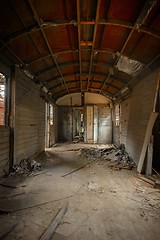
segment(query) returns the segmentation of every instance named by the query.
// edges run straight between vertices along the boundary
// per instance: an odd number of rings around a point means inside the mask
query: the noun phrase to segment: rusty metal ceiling
[[[160,61],[160,0],[154,0],[69,0],[0,0],[0,56],[2,61],[12,66],[17,64],[36,82],[46,89],[55,100],[69,93],[82,92],[92,92],[101,94],[114,99],[141,74],[148,68],[153,69],[159,65]]]

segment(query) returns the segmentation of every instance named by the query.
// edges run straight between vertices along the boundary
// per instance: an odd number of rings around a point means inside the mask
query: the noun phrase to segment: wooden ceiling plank
[[[93,39],[92,48],[90,60],[90,62],[88,76],[87,91],[88,91],[89,84],[90,78],[90,74],[92,69],[92,65],[94,54],[94,49],[96,37],[97,30],[98,24],[99,15],[100,11],[101,0],[98,0],[97,4],[96,15],[94,29]]]
[[[66,86],[65,81],[62,74],[60,70],[57,62],[55,56],[54,56],[50,46],[47,38],[44,32],[43,28],[41,28],[41,25],[39,17],[35,8],[33,4],[32,0],[28,0],[29,4],[34,15],[34,17],[36,21],[37,22],[41,32],[48,48],[51,55],[56,66],[59,73],[61,79],[62,85],[63,86],[65,87],[68,93],[69,93],[68,87]]]
[[[160,59],[160,54],[158,54],[155,58],[150,61],[139,73],[139,74],[134,76],[127,84],[125,84],[124,88],[129,86],[131,83],[135,81],[135,78],[136,80],[138,76],[139,77],[149,66],[150,68],[150,64],[151,66],[159,57]],[[121,89],[120,91],[116,93],[113,97],[115,98],[121,93]]]
[[[133,34],[134,30],[138,28],[139,29],[141,25],[139,23],[141,15],[143,15],[144,9],[148,1],[149,3],[150,1],[151,0],[147,0],[141,10],[138,17],[135,22],[126,40],[125,41],[125,42],[118,56],[113,65],[113,69],[114,69],[121,56],[122,55],[124,50],[128,43],[131,38],[132,34]],[[108,73],[108,74],[99,92],[100,93],[101,93],[104,87],[107,82],[109,77],[110,77],[111,73]],[[151,6],[154,7],[154,6],[155,5]],[[147,19],[146,17],[145,21]],[[150,9],[151,11],[151,8]],[[147,16],[148,18],[148,15]]]
[[[79,64],[80,80],[80,84],[81,94],[83,90],[82,87],[82,79],[81,75],[82,71],[82,65],[81,50],[81,30],[80,15],[80,0],[77,0],[77,13],[78,29],[78,42],[79,58]]]

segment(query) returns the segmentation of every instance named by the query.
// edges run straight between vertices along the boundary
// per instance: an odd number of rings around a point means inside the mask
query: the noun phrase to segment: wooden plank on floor
[[[152,134],[152,130],[156,119],[158,115],[158,113],[154,112],[152,112],[149,120],[147,128],[146,133],[144,140],[140,157],[137,169],[140,174],[142,171],[143,166],[146,153],[148,144],[149,142],[149,140]]]
[[[66,212],[67,210],[67,205],[64,207],[63,207],[52,221],[50,224],[47,229],[40,238],[40,240],[50,240],[58,226],[62,218]]]
[[[152,173],[152,166],[153,152],[153,136],[152,136],[149,144],[148,145],[147,154],[147,158],[146,173],[147,175],[151,175]]]

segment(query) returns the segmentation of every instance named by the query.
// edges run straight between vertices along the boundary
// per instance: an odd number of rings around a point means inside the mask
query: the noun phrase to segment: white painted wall
[[[81,106],[81,94],[79,93],[75,93],[73,94],[69,94],[63,97],[58,99],[56,102],[57,105],[70,106]],[[111,103],[111,100],[102,95],[93,93],[85,93],[84,96],[84,104],[90,104],[94,105],[99,104],[107,104]]]

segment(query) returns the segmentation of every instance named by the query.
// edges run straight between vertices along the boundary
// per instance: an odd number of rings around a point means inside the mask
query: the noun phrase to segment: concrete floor
[[[73,173],[65,177],[63,175],[81,166],[92,159],[84,157],[78,149],[82,147],[88,147],[91,145],[77,144],[65,145],[59,144],[55,147],[47,150],[46,153],[41,154],[38,160],[42,162],[42,170],[43,174],[35,175],[28,177],[21,177],[16,188],[4,190],[5,187],[1,187],[0,207],[10,213],[0,215],[0,226],[5,227],[15,225],[12,231],[2,239],[9,240],[21,239],[30,240],[34,240],[39,239],[42,234],[60,209],[67,204],[68,208],[52,239],[58,240],[62,239],[67,240],[129,240],[143,240],[160,239],[160,191],[152,187],[134,176],[137,175],[136,170],[124,170],[116,171],[109,168],[107,160],[101,160],[93,162],[80,170]],[[3,191],[10,191],[5,193]]]

